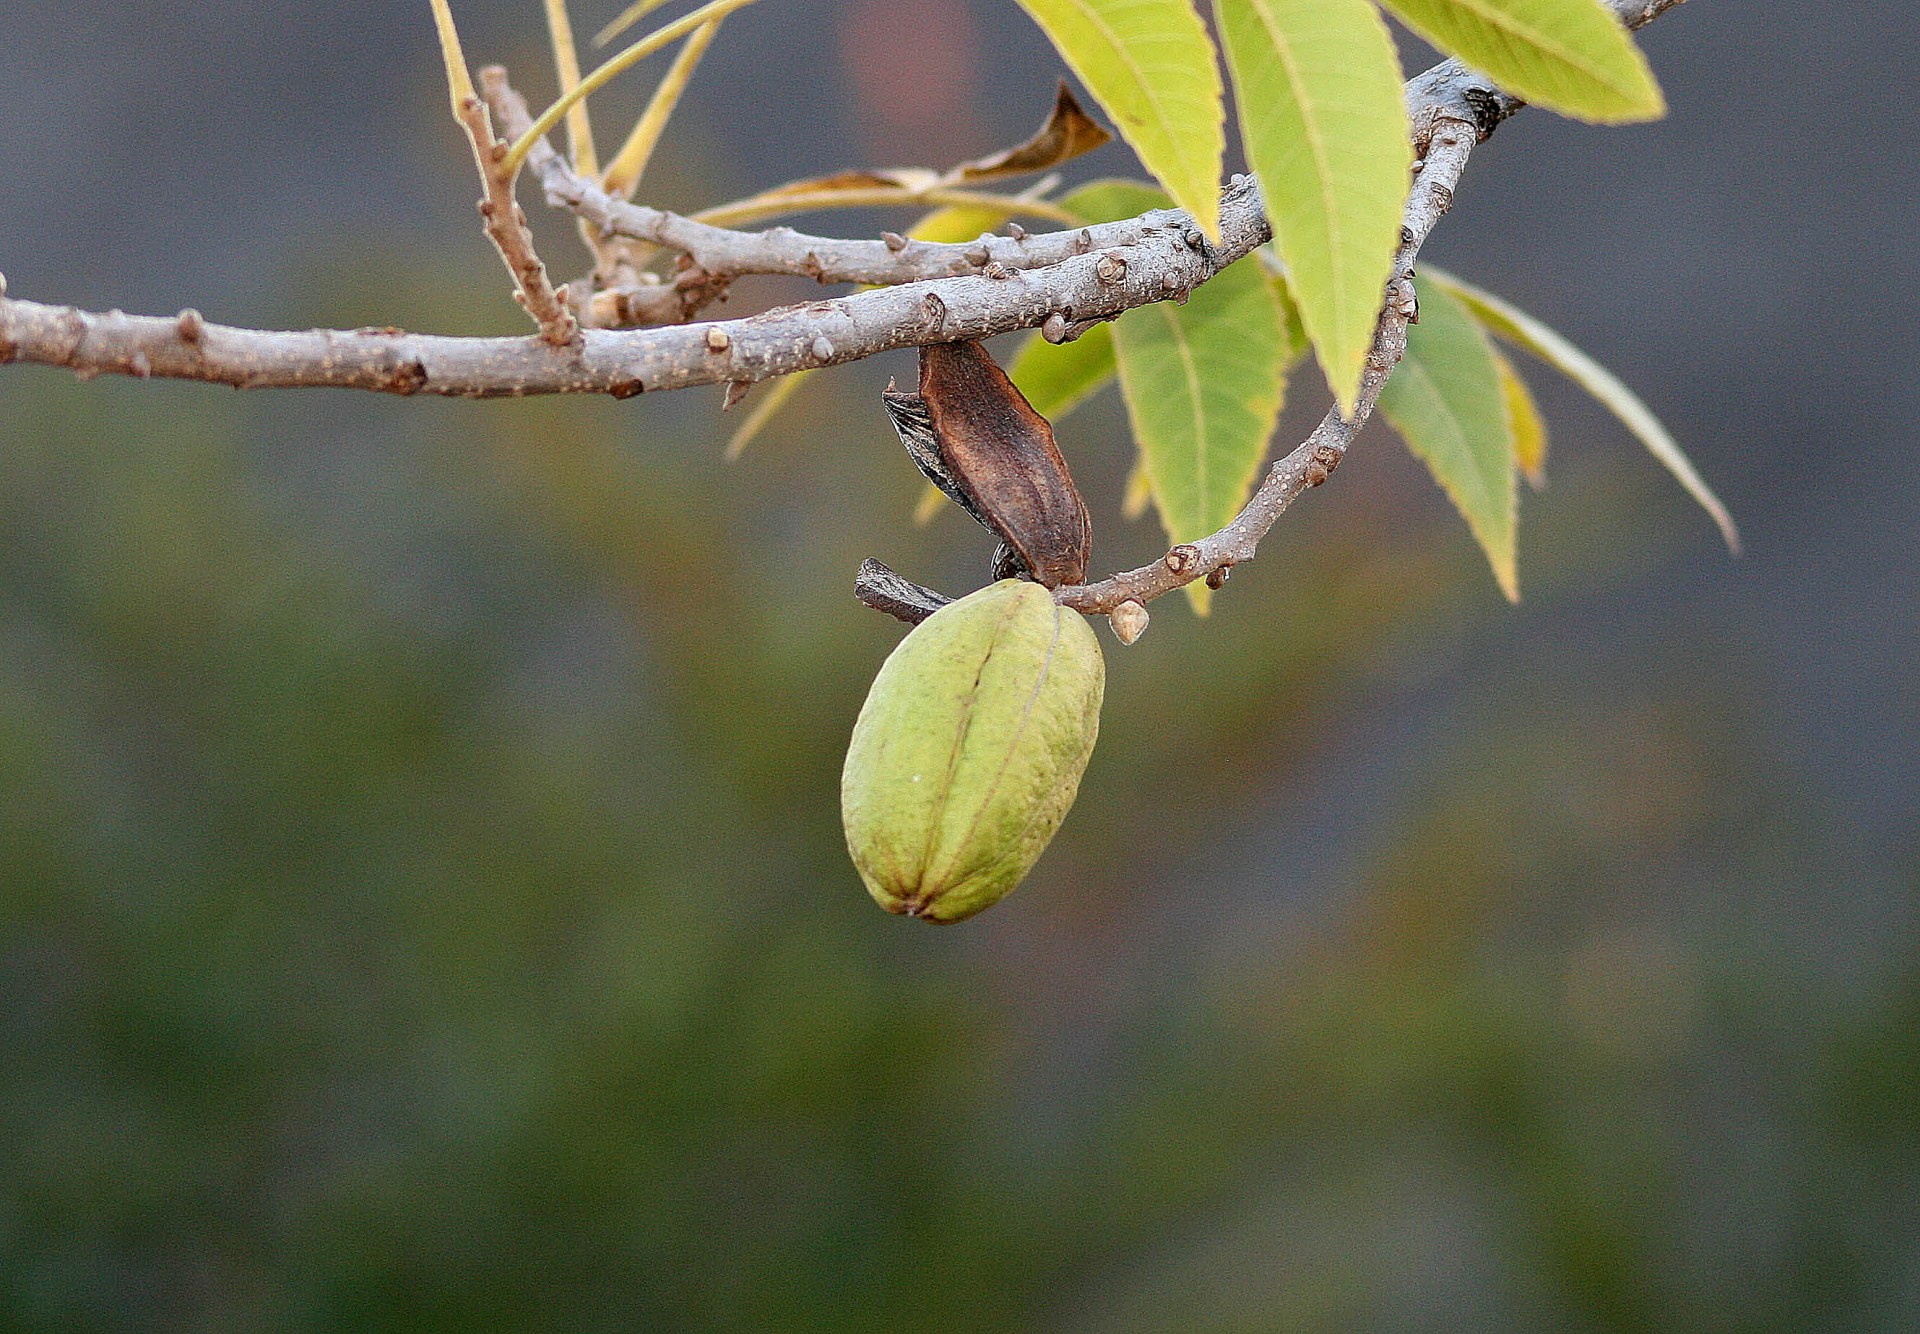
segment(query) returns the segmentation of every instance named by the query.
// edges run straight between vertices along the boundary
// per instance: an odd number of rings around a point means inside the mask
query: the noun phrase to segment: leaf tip
[[[1713,517],[1729,550],[1730,555],[1738,559],[1743,553],[1743,543],[1732,517],[1725,509],[1721,508],[1713,512]]]
[[[1489,558],[1496,581],[1502,593],[1510,604],[1517,605],[1521,601],[1518,583],[1516,563],[1510,554],[1499,558]]]

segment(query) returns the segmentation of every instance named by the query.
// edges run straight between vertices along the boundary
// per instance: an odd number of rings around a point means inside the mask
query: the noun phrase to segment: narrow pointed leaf
[[[1210,237],[1218,237],[1218,193],[1224,155],[1224,95],[1213,44],[1189,0],[1019,0],[1022,7],[1046,33],[1065,62],[1098,101],[1149,172],[1160,181],[1179,206],[1189,211]]]
[[[1395,252],[1410,180],[1411,150],[1399,64],[1385,23],[1368,0],[1215,0],[1215,10],[1237,93],[1245,152],[1262,185],[1262,192],[1304,327],[1343,412],[1355,402]]]
[[[1419,324],[1410,326],[1405,357],[1388,380],[1379,400],[1379,409],[1431,472],[1458,508],[1489,559],[1497,582],[1510,601],[1518,598],[1516,566],[1516,496],[1512,433],[1492,345],[1464,303],[1431,285],[1422,295]]]
[[[1028,337],[1008,368],[1009,376],[1041,415],[1057,422],[1114,378],[1117,371],[1111,323],[1094,326],[1073,342],[1056,345],[1047,342],[1037,331]]]
[[[1525,381],[1509,359],[1495,348],[1494,356],[1512,431],[1514,460],[1521,473],[1535,491],[1545,486],[1544,470],[1548,446],[1548,435],[1545,421]]]
[[[1547,109],[1585,120],[1614,123],[1652,119],[1664,114],[1664,99],[1645,59],[1619,20],[1598,0],[1381,0],[1384,6],[1431,43],[1489,76],[1505,91]]]
[[[1456,295],[1491,332],[1543,360],[1582,387],[1623,423],[1713,519],[1730,550],[1737,554],[1741,548],[1737,529],[1725,506],[1702,479],[1676,441],[1637,395],[1604,367],[1556,331],[1515,306],[1451,274],[1428,267],[1423,270],[1432,283]]]
[[[951,205],[926,213],[907,233],[913,239],[945,244],[956,244],[972,241],[984,234],[993,232],[1005,224],[1008,218],[1007,210],[981,205]]]

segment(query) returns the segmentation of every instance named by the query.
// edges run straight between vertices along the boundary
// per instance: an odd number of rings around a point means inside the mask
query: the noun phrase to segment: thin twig
[[[515,299],[535,321],[544,340],[557,347],[570,345],[578,338],[579,326],[563,295],[555,290],[535,249],[526,218],[514,195],[516,172],[505,163],[506,145],[495,138],[486,104],[475,95],[462,103],[460,120],[469,137],[485,193],[478,206],[486,231],[516,282]]]
[[[1259,542],[1299,495],[1327,480],[1370,415],[1389,376],[1405,351],[1407,324],[1415,314],[1414,261],[1429,232],[1450,206],[1455,188],[1477,138],[1474,122],[1436,117],[1405,215],[1400,249],[1353,413],[1344,417],[1336,404],[1305,442],[1275,464],[1245,507],[1226,527],[1198,541],[1177,546],[1159,561],[1088,585],[1056,589],[1055,600],[1088,614],[1106,614],[1127,601],[1144,603],[1221,570],[1253,560]]]

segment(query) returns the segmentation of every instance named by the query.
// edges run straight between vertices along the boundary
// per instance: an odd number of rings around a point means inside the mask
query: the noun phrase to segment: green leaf
[[[1491,343],[1464,303],[1431,286],[1422,294],[1419,323],[1409,327],[1406,354],[1386,383],[1378,407],[1451,498],[1488,557],[1499,586],[1510,600],[1518,599],[1516,564],[1516,495],[1512,430]]]
[[[1247,158],[1257,175],[1305,329],[1342,411],[1353,410],[1398,241],[1410,179],[1411,147],[1399,65],[1386,24],[1368,0],[1213,0],[1239,102],[1239,115]]]
[[[1453,275],[1425,265],[1422,270],[1434,285],[1456,295],[1491,332],[1543,360],[1586,390],[1628,428],[1714,520],[1730,550],[1738,554],[1741,544],[1734,522],[1723,504],[1698,474],[1678,444],[1639,397],[1610,372],[1549,326],[1509,303]]]
[[[1064,60],[1106,111],[1146,168],[1213,239],[1218,237],[1219,184],[1224,156],[1224,99],[1215,50],[1200,19],[1187,0],[1020,0],[1021,5],[1046,33]]]
[[[1120,382],[1144,470],[1171,544],[1207,536],[1228,522],[1247,500],[1282,406],[1290,348],[1282,303],[1260,265],[1237,263],[1194,290],[1185,306],[1162,302],[1129,311],[1113,323],[1113,341]],[[1139,184],[1114,181],[1088,186],[1061,201],[1093,222],[1132,216],[1167,203],[1158,192]],[[1194,609],[1204,615],[1211,593],[1203,583],[1186,585]]]
[[[1380,0],[1391,11],[1425,39],[1489,76],[1503,90],[1547,109],[1585,120],[1616,123],[1652,119],[1664,114],[1664,99],[1645,59],[1619,20],[1598,0]]]
[[[1548,433],[1544,419],[1526,383],[1508,358],[1495,349],[1494,358],[1512,430],[1514,462],[1533,489],[1538,490],[1545,486],[1544,469],[1548,446]]]
[[[1117,372],[1111,324],[1102,323],[1094,326],[1072,342],[1053,345],[1036,332],[1024,342],[1008,369],[1009,377],[1041,415],[1053,421],[1061,419],[1112,379]]]

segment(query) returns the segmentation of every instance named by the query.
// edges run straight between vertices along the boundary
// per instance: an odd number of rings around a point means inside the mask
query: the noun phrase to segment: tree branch
[[[1451,207],[1454,191],[1478,136],[1474,122],[1438,115],[1430,121],[1424,159],[1416,164],[1416,179],[1403,222],[1402,240],[1352,416],[1342,416],[1336,403],[1305,442],[1275,464],[1243,510],[1225,528],[1196,542],[1178,545],[1157,562],[1089,585],[1057,588],[1056,601],[1087,614],[1111,614],[1125,603],[1139,604],[1253,559],[1259,542],[1298,496],[1328,479],[1371,414],[1387,379],[1405,351],[1407,325],[1418,316],[1413,267],[1420,248],[1441,216]]]
[[[0,359],[65,366],[86,376],[106,373],[195,379],[248,387],[328,386],[467,397],[596,392],[626,397],[643,391],[719,383],[747,383],[921,344],[978,339],[1048,324],[1060,337],[1086,321],[1112,318],[1130,308],[1180,296],[1270,238],[1253,179],[1240,177],[1224,194],[1221,246],[1209,246],[1197,230],[1140,219],[1137,240],[1075,254],[1040,270],[1005,269],[906,284],[778,309],[739,319],[638,330],[582,330],[576,342],[561,348],[541,338],[472,338],[411,334],[394,329],[271,331],[194,323],[200,337],[184,337],[176,319],[100,314],[0,297]],[[1065,250],[1079,249],[1078,232],[1066,234]]]
[[[471,397],[557,393],[633,394],[723,382],[733,386],[927,343],[976,339],[1038,326],[1056,342],[1134,307],[1181,296],[1271,238],[1254,181],[1238,176],[1223,195],[1220,246],[1209,246],[1183,214],[1160,210],[1123,223],[950,246],[809,237],[786,228],[739,233],[612,199],[581,182],[543,141],[530,156],[543,184],[560,202],[618,233],[679,250],[705,275],[760,272],[896,285],[738,319],[637,330],[579,329],[558,342],[547,336],[471,338],[413,334],[394,329],[269,331],[209,324],[191,309],[168,318],[103,314],[9,298],[0,276],[0,360],[65,366],[85,378],[104,373],[193,379],[243,387],[322,386]],[[1148,599],[1253,558],[1257,544],[1294,499],[1337,467],[1404,349],[1414,257],[1451,198],[1472,146],[1521,105],[1451,60],[1411,81],[1407,100],[1422,165],[1408,209],[1403,241],[1354,417],[1330,413],[1305,443],[1275,465],[1242,513],[1218,534],[1172,550],[1162,561],[1089,585],[1056,590],[1059,602],[1094,615]],[[513,250],[525,220],[511,207],[488,218],[531,311],[550,335],[563,327],[548,300],[566,309],[541,276],[532,284]],[[1640,27],[1682,0],[1607,0],[1628,26]]]
[[[1403,223],[1402,240],[1352,417],[1343,417],[1336,403],[1302,445],[1275,463],[1245,507],[1227,526],[1200,541],[1177,545],[1158,561],[1085,586],[1063,586],[1054,591],[1055,601],[1090,615],[1126,611],[1129,628],[1122,641],[1130,644],[1145,627],[1144,603],[1202,578],[1218,588],[1234,565],[1253,560],[1259,542],[1300,494],[1327,481],[1370,416],[1389,375],[1405,352],[1407,325],[1418,317],[1413,264],[1428,234],[1449,209],[1472,148],[1525,103],[1497,90],[1458,60],[1448,60],[1408,84],[1409,109],[1419,160]],[[868,605],[915,624],[949,599],[869,560],[856,581],[856,595]],[[1639,28],[1685,0],[1606,0],[1630,28]],[[887,577],[883,586],[867,574],[870,565]]]

